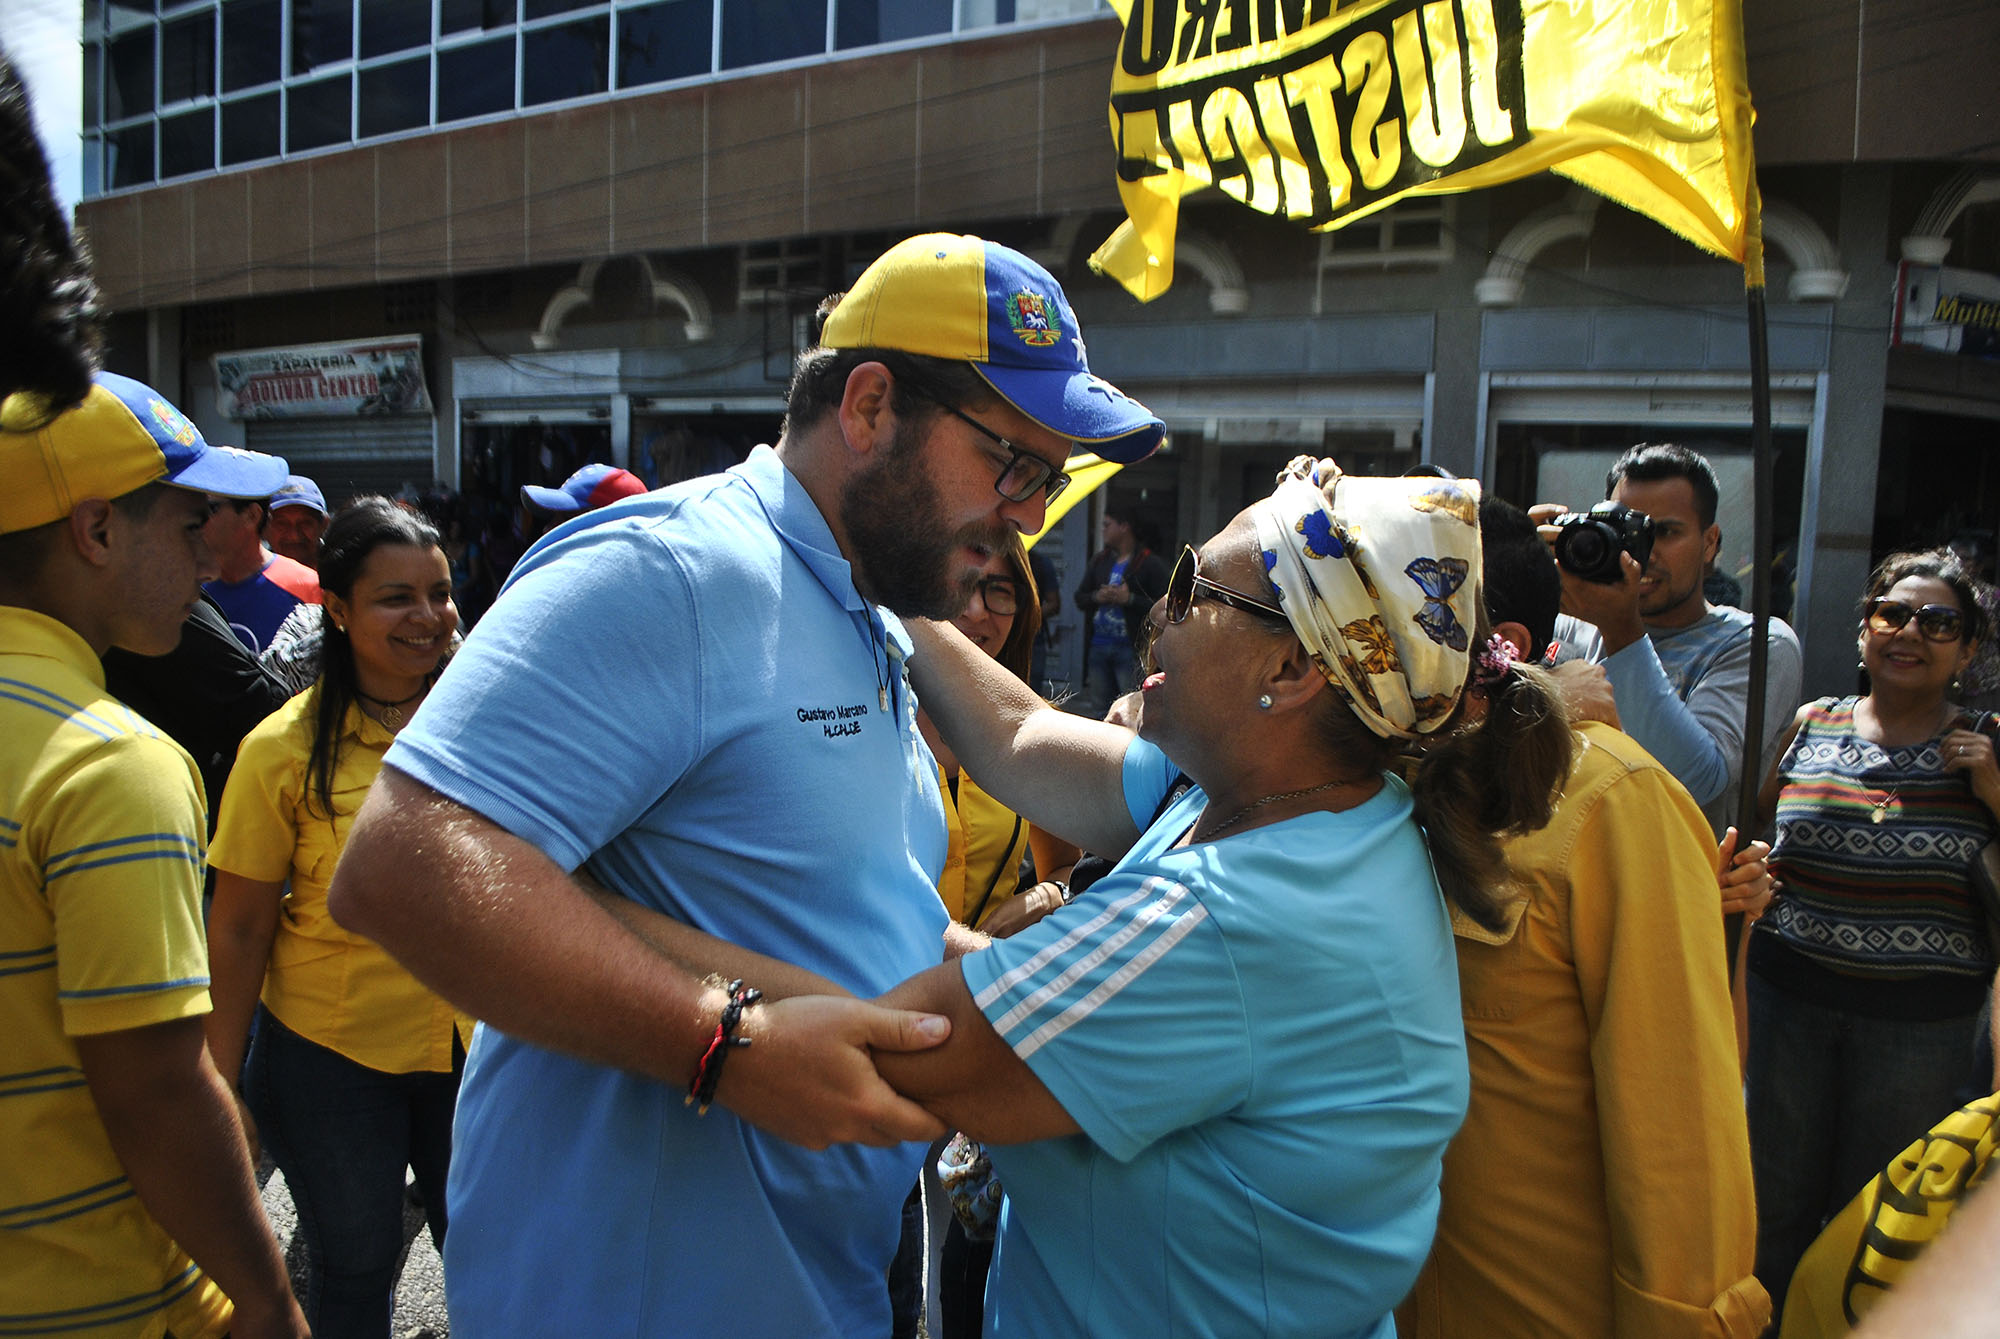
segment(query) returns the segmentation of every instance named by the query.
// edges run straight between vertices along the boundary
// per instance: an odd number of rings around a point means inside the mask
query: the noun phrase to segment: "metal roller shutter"
[[[248,421],[243,426],[245,447],[286,457],[292,471],[314,479],[335,509],[349,498],[366,493],[397,494],[406,484],[420,491],[429,487],[435,479],[434,452],[435,420],[427,415],[402,417],[308,419],[285,421]]]

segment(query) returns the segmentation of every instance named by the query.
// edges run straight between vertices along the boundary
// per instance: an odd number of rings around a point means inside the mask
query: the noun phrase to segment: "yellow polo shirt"
[[[70,627],[25,609],[0,605],[0,1334],[153,1339],[170,1329],[180,1339],[217,1335],[228,1330],[230,1304],[141,1205],[103,1129],[72,1039],[200,1016],[209,1010],[207,958],[199,910],[205,814],[196,768],[181,747],[106,693],[99,659]]]
[[[976,926],[1017,893],[1018,870],[1029,848],[1030,825],[983,791],[971,777],[961,770],[956,800],[940,768],[939,783],[947,817],[948,843],[946,864],[939,880],[940,897],[953,919]]]
[[[357,707],[350,707],[338,744],[331,819],[307,806],[306,771],[314,734],[319,688],[295,696],[244,737],[222,801],[209,861],[216,869],[271,884],[289,879],[261,997],[265,1006],[291,1030],[366,1067],[387,1073],[450,1072],[455,1028],[469,1039],[471,1022],[416,979],[375,942],[339,926],[327,911],[327,887],[358,810],[394,736]],[[421,897],[427,890],[412,886],[406,894]]]

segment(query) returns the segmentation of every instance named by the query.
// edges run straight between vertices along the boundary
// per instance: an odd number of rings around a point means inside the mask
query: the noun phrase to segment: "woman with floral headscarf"
[[[1093,850],[1126,852],[1113,872],[1040,924],[908,982],[888,999],[952,1016],[952,1038],[938,1050],[875,1058],[889,1082],[987,1143],[1008,1196],[987,1304],[986,1335],[1209,1334],[1381,1336],[1425,1258],[1436,1219],[1441,1155],[1466,1110],[1467,1077],[1446,898],[1482,920],[1496,914],[1490,889],[1505,873],[1494,834],[1541,825],[1570,761],[1570,733],[1541,676],[1489,643],[1480,594],[1476,486],[1452,480],[1354,478],[1300,458],[1271,495],[1176,565],[1134,734],[1049,710],[946,628],[918,630],[917,686],[940,729],[1005,804]],[[1177,768],[1198,784],[1141,833]],[[1420,754],[1409,786],[1389,766],[1402,753]]]
[[[1327,1339],[1389,1339],[1392,1309],[1419,1275],[1436,1225],[1442,1152],[1466,1113],[1469,1086],[1448,903],[1492,926],[1506,869],[1498,836],[1544,825],[1572,760],[1572,733],[1545,677],[1489,636],[1481,593],[1476,484],[1438,478],[1358,479],[1299,457],[1272,493],[1175,566],[1134,731],[1057,712],[950,626],[911,623],[915,685],[942,735],[1000,802],[1068,840],[1123,858],[1084,894],[1032,926],[903,983],[883,1001],[950,1017],[950,1037],[935,1049],[870,1056],[887,1082],[987,1146],[1006,1195],[984,1317],[986,1339],[1097,1335],[1288,1335]],[[628,922],[675,957],[751,979],[769,995],[829,988],[808,974],[628,909]],[[1181,771],[1196,784],[1147,823]]]

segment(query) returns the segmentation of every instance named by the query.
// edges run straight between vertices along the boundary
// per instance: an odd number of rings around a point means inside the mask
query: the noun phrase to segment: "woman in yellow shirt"
[[[438,673],[458,621],[439,535],[425,520],[382,497],[349,503],[331,522],[322,543],[323,642],[318,680],[246,735],[224,794],[210,860],[218,875],[209,928],[213,1003],[205,1028],[217,1068],[235,1083],[295,1200],[308,1269],[303,1304],[315,1336],[384,1339],[390,1332],[394,1275],[401,1253],[405,1168],[414,1170],[434,1239],[442,1249],[451,1125],[467,1023],[373,942],[342,929],[328,914],[325,891],[353,820],[396,732],[415,710]]]
[[[953,919],[997,937],[1010,935],[1038,920],[1066,900],[1066,876],[1080,854],[1076,848],[1032,827],[982,790],[974,779],[962,772],[956,756],[938,736],[928,717],[920,711],[917,724],[938,759],[948,827],[947,865],[939,883],[940,895]],[[985,653],[1029,683],[1033,644],[1041,626],[1039,598],[1025,549],[1017,534],[1006,548],[988,557],[982,577],[953,623]],[[1021,890],[1018,875],[1024,855],[1032,849],[1038,883]]]

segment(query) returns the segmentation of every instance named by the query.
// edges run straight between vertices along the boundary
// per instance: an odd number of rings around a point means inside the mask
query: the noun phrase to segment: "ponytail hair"
[[[1420,744],[1403,769],[1412,791],[1415,818],[1424,830],[1438,883],[1448,901],[1486,928],[1502,929],[1500,888],[1509,878],[1502,839],[1546,826],[1574,763],[1576,743],[1570,722],[1548,672],[1518,661],[1482,676],[1479,655],[1470,657],[1467,680],[1454,713]],[[1365,759],[1372,768],[1394,767],[1399,742],[1374,735],[1336,690],[1318,721],[1321,746],[1334,758]],[[1481,610],[1472,645],[1483,647],[1492,633],[1480,599],[1472,606]],[[1476,722],[1466,722],[1468,703],[1476,697],[1484,702],[1484,715]]]
[[[1539,667],[1515,661],[1482,685],[1469,683],[1464,697],[1481,696],[1486,707],[1481,721],[1442,732],[1417,761],[1410,779],[1417,819],[1426,832],[1437,878],[1448,899],[1484,927],[1502,929],[1501,902],[1495,887],[1508,877],[1502,839],[1539,829],[1548,823],[1575,761],[1576,738],[1551,676]],[[1482,617],[1478,631],[1481,641],[1490,634]]]

